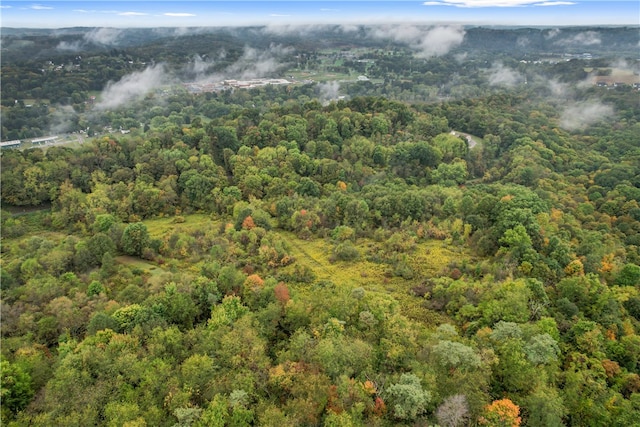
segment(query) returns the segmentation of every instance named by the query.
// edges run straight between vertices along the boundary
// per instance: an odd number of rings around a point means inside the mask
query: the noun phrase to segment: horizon
[[[205,28],[265,26],[340,25],[374,25],[395,24],[524,27],[640,26],[640,2],[633,0],[606,1],[486,0],[390,1],[363,0],[347,1],[326,0],[320,1],[278,1],[274,2],[257,0],[243,1],[150,1],[140,0],[131,2],[115,1],[34,1],[15,0],[2,2],[0,8],[2,28],[51,29],[108,27],[117,28]]]

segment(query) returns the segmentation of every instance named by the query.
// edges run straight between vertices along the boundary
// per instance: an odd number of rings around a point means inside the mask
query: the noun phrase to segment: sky
[[[190,27],[213,26],[334,24],[365,24],[388,23],[486,25],[564,26],[579,25],[640,25],[640,0],[609,1],[593,0],[481,0],[378,1],[372,0],[340,1],[336,0],[314,1],[259,1],[207,1],[145,0],[123,1],[47,1],[10,1],[0,0],[0,23],[2,27],[50,28],[85,27]]]

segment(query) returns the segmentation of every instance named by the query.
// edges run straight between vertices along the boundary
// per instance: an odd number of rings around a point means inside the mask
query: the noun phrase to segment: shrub
[[[336,246],[333,251],[332,261],[338,260],[339,261],[352,261],[356,260],[360,258],[360,254],[357,248],[349,241],[344,241]]]

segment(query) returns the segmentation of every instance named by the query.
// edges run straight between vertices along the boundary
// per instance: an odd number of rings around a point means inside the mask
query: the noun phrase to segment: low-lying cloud
[[[329,103],[330,101],[338,99],[339,95],[340,85],[338,81],[330,81],[328,82],[321,83],[317,85],[318,95],[319,98],[322,103],[325,104]]]
[[[237,79],[248,79],[260,77],[265,77],[281,69],[284,65],[283,58],[293,52],[293,48],[272,44],[268,50],[261,50],[249,47],[245,47],[243,54],[238,60],[224,71],[225,76],[231,76]]]
[[[141,98],[150,92],[171,83],[171,80],[165,69],[164,65],[159,64],[148,67],[142,71],[132,73],[125,76],[117,82],[111,82],[107,84],[100,97],[100,101],[95,108],[100,110],[117,108],[125,104]]]
[[[266,77],[280,70],[286,65],[282,59],[293,52],[293,48],[272,44],[269,49],[262,50],[249,47],[245,47],[243,54],[235,63],[220,72],[209,73],[210,69],[216,65],[216,59],[204,58],[198,55],[182,70],[183,77],[187,78],[193,81],[220,81],[228,79],[234,79],[243,80],[261,77]],[[151,92],[165,86],[179,83],[178,79],[170,75],[163,64],[156,64],[143,70],[126,75],[116,82],[109,82],[101,94],[100,102],[94,107],[99,110],[114,109],[139,99]],[[226,56],[226,52],[222,49],[216,58],[221,59]]]
[[[500,86],[510,88],[516,87],[515,86],[520,83],[523,82],[524,78],[521,73],[517,71],[510,68],[506,67],[501,63],[496,63],[489,70],[488,81],[491,86]]]
[[[90,43],[101,45],[113,45],[117,43],[123,34],[123,30],[119,29],[111,28],[96,28],[89,32],[84,35],[84,40]]]
[[[569,37],[560,39],[561,40],[556,41],[556,44],[560,44],[567,43],[565,44],[588,46],[597,45],[601,45],[601,38],[599,33],[595,31],[584,31],[586,32],[581,32]]]
[[[100,46],[108,46],[117,45],[124,33],[122,29],[108,28],[96,28],[84,34],[83,38],[75,41],[62,41],[56,46],[56,50],[77,52],[87,47],[87,45],[92,44]]]
[[[421,27],[409,25],[382,26],[376,27],[369,30],[369,36],[381,39],[386,39],[405,44],[409,46],[412,50],[416,51],[416,56],[424,58],[445,55],[452,49],[460,45],[464,39],[465,31],[462,27],[452,26]]]
[[[570,131],[581,130],[593,124],[611,117],[614,113],[613,107],[597,101],[586,101],[575,103],[566,107],[562,113],[560,119],[560,126]]]
[[[561,34],[561,30],[557,28],[555,28],[550,30],[545,34],[545,38],[550,39],[554,38],[560,35]]]
[[[78,118],[78,115],[72,107],[67,105],[68,106],[58,106],[52,116],[51,125],[50,124],[49,134],[54,135],[68,132],[74,129],[76,126]]]
[[[216,61],[207,57],[203,57],[197,54],[193,56],[193,60],[186,65],[184,70],[186,78],[197,81],[201,80],[207,76],[210,72],[210,69],[216,65]]]
[[[62,51],[67,51],[76,52],[80,50],[81,50],[84,45],[83,41],[77,40],[72,42],[62,41],[56,46],[56,49]]]
[[[291,35],[304,36],[308,36],[314,33],[324,31],[329,31],[347,33],[358,31],[359,27],[355,25],[340,25],[318,24],[296,25],[298,24],[267,24],[261,31],[267,34],[281,36]]]

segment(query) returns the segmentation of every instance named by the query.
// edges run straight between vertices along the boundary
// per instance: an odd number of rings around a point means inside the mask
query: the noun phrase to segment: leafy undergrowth
[[[316,278],[314,282],[329,281],[339,286],[361,287],[368,291],[379,292],[389,294],[400,303],[402,313],[412,319],[429,323],[440,323],[444,320],[442,315],[424,307],[422,298],[414,295],[411,289],[431,278],[443,275],[448,265],[455,261],[459,262],[463,259],[470,259],[469,255],[462,252],[462,248],[451,245],[444,241],[430,240],[418,243],[415,248],[407,257],[407,264],[413,273],[410,279],[394,276],[391,265],[366,260],[366,253],[376,245],[372,239],[358,239],[356,246],[361,255],[360,259],[352,261],[335,261],[331,259],[333,245],[330,241],[318,238],[307,240],[298,239],[293,233],[282,232],[290,246],[291,254],[296,260],[295,264],[287,267],[284,271],[302,267],[311,268]]]
[[[407,254],[406,263],[411,273],[411,278],[398,276],[391,265],[369,260],[370,256],[376,252],[377,245],[373,239],[361,238],[357,240],[355,245],[360,255],[359,259],[351,261],[337,261],[332,259],[334,244],[330,239],[314,238],[306,240],[298,237],[293,233],[281,230],[272,230],[288,243],[290,254],[296,261],[292,264],[281,269],[281,273],[295,275],[296,269],[311,271],[315,283],[328,281],[340,286],[351,288],[361,287],[368,291],[388,294],[399,302],[403,314],[409,318],[430,324],[438,324],[446,321],[442,314],[425,308],[423,298],[414,295],[412,289],[431,278],[448,274],[448,265],[472,260],[471,255],[462,247],[446,241],[431,239],[418,242],[413,250]],[[161,239],[176,232],[192,233],[199,230],[217,230],[223,221],[201,213],[176,217],[168,217],[145,220],[151,238]],[[173,269],[196,272],[200,270],[202,264],[188,259],[170,261],[174,268],[161,266],[135,257],[121,256],[116,259],[122,264],[142,270],[150,283],[161,279],[162,274]],[[300,291],[304,289],[304,284],[298,284]]]
[[[136,257],[126,255],[122,255],[115,258],[116,261],[121,264],[129,267],[133,270],[137,270],[149,278],[147,280],[149,284],[155,284],[160,282],[163,274],[168,272],[168,271],[154,263],[146,261]]]
[[[210,215],[202,214],[189,214],[191,215],[179,216],[170,216],[146,220],[144,221],[149,233],[152,238],[161,238],[168,234],[177,230],[191,233],[197,230],[202,230],[213,227],[219,227],[221,222],[213,219]]]

